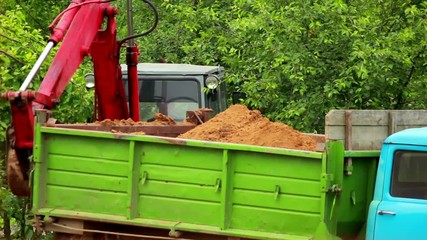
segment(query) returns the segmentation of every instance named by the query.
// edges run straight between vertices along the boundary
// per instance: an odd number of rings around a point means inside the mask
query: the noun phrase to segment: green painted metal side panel
[[[321,159],[306,159],[299,157],[284,155],[277,155],[265,153],[232,152],[230,158],[234,166],[234,186],[232,194],[232,208],[231,227],[246,229],[264,229],[269,232],[285,232],[295,234],[313,233],[318,225],[320,220],[320,187]]]
[[[261,239],[302,239],[329,235],[327,230],[336,232],[337,223],[355,222],[334,212],[338,206],[348,212],[355,209],[345,209],[345,204],[332,204],[335,194],[327,193],[323,191],[331,183],[325,180],[327,172],[337,174],[342,168],[333,167],[336,160],[328,159],[323,153],[307,152],[284,149],[163,138],[41,127],[37,124],[36,129],[35,173],[34,178],[33,212],[40,214],[48,214],[52,216],[70,217],[179,230],[201,232]],[[365,191],[366,199],[360,198],[360,204],[366,204],[368,197]],[[341,151],[337,158],[342,158],[345,152]],[[346,180],[336,176],[337,179],[346,184]],[[349,184],[357,185],[356,181],[349,181]]]
[[[319,223],[320,199],[320,185],[321,159],[311,159],[307,160],[300,157],[253,152],[237,151],[229,151],[226,157],[227,164],[223,166],[224,158],[224,150],[177,145],[150,143],[138,143],[136,148],[141,158],[140,179],[146,179],[139,186],[139,211],[137,216],[143,218],[195,223],[228,228],[255,230],[276,233],[292,233],[307,234],[313,232]],[[224,171],[229,171],[228,188],[223,183]],[[229,201],[222,201],[222,191],[229,192]]]
[[[324,159],[326,162],[327,175],[323,176],[325,181],[328,182],[327,186],[331,187],[335,186],[337,188],[343,188],[343,174],[344,164],[343,160],[344,156],[344,148],[343,144],[337,141],[332,142],[328,142],[326,145],[326,156]],[[339,191],[332,191],[328,190],[325,197],[325,222],[329,232],[333,234],[337,234],[337,228],[338,214],[337,210],[339,207],[341,202],[340,193]]]
[[[352,175],[344,175],[343,180],[343,189],[340,198],[341,204],[337,211],[338,215],[337,234],[338,235],[344,238],[354,237],[360,235],[364,236],[364,226],[366,223],[368,208],[373,196],[375,178],[379,153],[377,153],[377,156],[353,157],[353,171]]]
[[[102,139],[84,138],[80,137],[55,134],[48,135],[43,135],[43,143],[40,145],[45,148],[45,155],[43,158],[47,167],[46,181],[45,202],[41,204],[47,207],[68,210],[94,212],[104,214],[126,215],[127,205],[128,159],[129,142],[106,139]]]
[[[138,142],[136,148],[141,160],[139,173],[141,181],[138,186],[139,192],[139,199],[137,217],[142,218],[165,220],[179,222],[188,222],[213,226],[219,225],[220,200],[220,192],[215,190],[215,186],[217,179],[221,179],[221,166],[222,152],[215,149],[204,149],[179,145]]]

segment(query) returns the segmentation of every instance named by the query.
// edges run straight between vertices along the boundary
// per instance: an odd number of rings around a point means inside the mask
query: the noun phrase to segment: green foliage
[[[15,11],[7,11],[4,15],[0,15],[0,90],[2,93],[8,90],[17,90],[38,57],[43,48],[43,39],[39,31],[32,28],[26,24],[25,15],[18,9]],[[10,119],[9,104],[4,101],[0,101],[0,142],[5,142],[5,129],[9,123]],[[41,80],[41,75],[39,74],[31,87],[37,86]],[[46,67],[44,67],[41,72],[45,71]]]
[[[425,108],[426,100],[425,82],[426,30],[426,2],[398,1],[389,0],[377,1],[353,1],[349,2],[337,0],[319,1],[266,1],[258,0],[206,1],[156,1],[161,17],[159,26],[155,33],[139,40],[142,61],[157,61],[161,56],[172,62],[182,62],[198,64],[221,64],[227,68],[227,80],[232,89],[236,86],[247,94],[248,98],[244,102],[251,107],[259,109],[272,120],[285,122],[301,130],[323,132],[324,116],[330,109],[350,108],[359,109],[404,109]],[[147,10],[136,12],[136,29],[147,29],[151,20]]]
[[[177,63],[183,63],[223,65],[227,70],[227,80],[231,91],[238,89],[246,93],[247,99],[243,102],[253,108],[259,109],[272,120],[285,122],[300,130],[323,132],[324,116],[330,109],[352,108],[357,109],[425,109],[426,86],[424,65],[426,56],[426,1],[401,0],[353,1],[332,0],[320,1],[297,1],[233,0],[223,1],[201,0],[153,0],[160,13],[159,26],[153,34],[136,40],[141,52],[140,60],[147,62],[167,61]],[[37,0],[26,1],[8,0],[4,4],[15,2],[27,8],[39,9],[41,13],[37,17],[39,22],[49,23],[55,14],[68,4],[66,0],[49,2]],[[134,1],[134,33],[140,33],[150,28],[153,18],[151,10],[141,1]],[[118,19],[119,35],[122,39],[127,35],[126,20],[126,0],[112,2],[121,10]],[[80,106],[74,97],[63,97],[62,103]],[[26,12],[26,16],[34,27],[35,18]],[[69,88],[82,90],[82,86],[78,85]],[[54,9],[46,9],[47,4]]]
[[[39,31],[32,28],[26,23],[26,17],[18,6],[17,10],[11,11],[7,11],[4,15],[0,16],[0,27],[1,31],[0,40],[0,91],[3,92],[7,90],[17,90],[31,69],[44,47],[45,43],[42,36]],[[60,122],[84,122],[91,116],[93,108],[93,98],[92,94],[86,91],[83,74],[92,71],[90,64],[86,63],[76,73],[61,97],[59,106],[54,111],[54,115]],[[9,123],[10,119],[9,104],[1,100],[0,105],[0,142],[5,141],[5,129]],[[29,88],[37,89],[46,71],[52,58],[50,56]],[[54,51],[51,56],[55,53]]]
[[[10,1],[0,1],[0,14],[4,14],[6,10],[8,10],[14,8],[16,5],[15,1],[14,1],[8,0]]]
[[[39,30],[32,28],[27,22],[27,17],[19,6],[14,10],[7,11],[2,15],[0,15],[0,92],[2,93],[8,90],[12,90],[16,91],[24,80],[43,49],[45,44],[44,37]],[[92,71],[90,65],[86,63],[76,73],[59,100],[61,104],[54,110],[54,115],[60,122],[85,122],[88,118],[92,116],[93,104],[93,94],[86,91],[83,74]],[[5,182],[0,185],[0,213],[3,224],[10,223],[14,238],[29,239],[38,239],[36,235],[32,236],[33,233],[31,228],[25,224],[25,200],[19,199],[12,195],[5,186]],[[1,147],[5,141],[5,136],[6,128],[10,122],[10,115],[9,104],[5,101],[0,101],[0,143]],[[37,90],[45,73],[53,57],[49,57],[46,62],[42,67],[29,88]],[[0,154],[0,163],[4,164],[4,154]],[[5,179],[5,173],[1,170],[0,175],[1,179]],[[0,152],[5,148],[3,146]]]
[[[56,16],[70,4],[70,0],[2,0],[0,3],[0,14],[4,14],[8,10],[13,10],[18,6],[20,10],[26,17],[26,23],[32,28],[40,30],[44,36],[48,36],[49,32],[48,26]]]
[[[94,98],[93,92],[86,89],[86,85],[84,79],[84,74],[88,73],[93,71],[92,63],[87,59],[80,67],[76,72],[71,80],[69,85],[67,86],[60,99],[59,105],[55,108],[53,112],[53,116],[60,122],[66,123],[83,122],[87,122],[87,120],[93,116]]]

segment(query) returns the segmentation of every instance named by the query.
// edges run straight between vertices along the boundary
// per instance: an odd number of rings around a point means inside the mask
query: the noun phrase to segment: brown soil
[[[112,133],[116,133],[128,134],[137,135],[145,135],[147,134],[143,131],[131,132],[124,132],[113,129],[111,131]]]
[[[155,113],[154,119],[155,119],[154,123],[157,123],[163,125],[176,125],[176,121],[171,117],[163,114],[161,113]]]
[[[111,126],[135,126],[146,125],[149,123],[145,122],[135,122],[130,118],[128,119],[114,120],[106,119],[101,121],[97,121],[89,124],[90,125]]]
[[[175,125],[176,123],[174,119],[169,116],[165,115],[161,113],[155,113],[154,120],[153,122],[146,122],[140,121],[136,122],[131,119],[131,118],[127,119],[115,120],[106,119],[101,121],[97,121],[93,123],[88,124],[90,125],[111,126],[134,126],[155,125]]]
[[[219,114],[205,123],[177,137],[181,138],[202,140],[255,145],[277,147],[312,151],[316,151],[316,141],[312,138],[301,133],[295,130],[291,127],[282,123],[272,122],[262,116],[258,110],[249,110],[245,105],[233,105],[225,111]]]

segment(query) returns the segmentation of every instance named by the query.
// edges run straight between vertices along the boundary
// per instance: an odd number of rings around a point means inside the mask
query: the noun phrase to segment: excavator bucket
[[[30,192],[28,176],[22,165],[20,163],[17,155],[15,149],[12,148],[11,140],[13,137],[14,132],[13,128],[9,127],[7,131],[8,140],[7,148],[6,169],[7,179],[9,187],[13,194],[20,196],[29,196]]]
[[[9,148],[7,151],[7,178],[9,187],[13,194],[17,195],[18,196],[29,196],[30,193],[29,188],[29,183],[27,178],[26,180],[25,174],[22,170],[21,166],[20,165],[14,149]]]

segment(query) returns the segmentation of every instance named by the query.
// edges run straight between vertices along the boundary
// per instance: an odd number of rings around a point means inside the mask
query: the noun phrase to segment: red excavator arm
[[[8,132],[10,151],[9,158],[14,168],[21,168],[21,173],[17,173],[9,172],[9,182],[28,181],[27,173],[29,166],[28,158],[31,154],[33,147],[34,109],[51,109],[59,102],[59,98],[75,72],[85,57],[90,55],[93,59],[95,79],[95,94],[98,108],[96,110],[97,119],[128,119],[129,115],[125,93],[121,79],[121,72],[119,62],[119,49],[121,44],[116,40],[116,26],[115,17],[117,10],[108,3],[112,0],[73,0],[69,7],[56,18],[61,19],[55,27],[56,19],[51,26],[51,36],[45,49],[21,87],[19,91],[8,91],[1,96],[10,102],[12,113],[12,128]],[[25,90],[52,48],[62,40],[60,47],[44,78],[38,92]],[[28,183],[25,187],[12,184],[11,189],[17,195],[29,195]],[[138,101],[138,95],[132,97],[131,101]],[[139,114],[133,114],[134,120],[138,120]],[[101,29],[105,21],[107,28]],[[132,60],[137,62],[137,58],[133,56]],[[133,82],[137,84],[137,79],[132,79]]]

